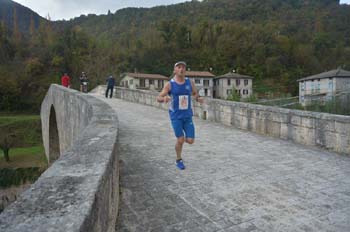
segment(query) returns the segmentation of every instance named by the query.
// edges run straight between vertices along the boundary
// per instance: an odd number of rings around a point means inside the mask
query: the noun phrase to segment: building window
[[[133,80],[131,80],[133,79],[129,80],[129,84],[132,85],[133,84]]]
[[[229,89],[227,91],[227,95],[231,95],[232,91],[233,90]]]
[[[163,88],[164,86],[164,80],[158,80],[158,88]]]
[[[328,86],[328,90],[329,92],[333,91],[333,82],[331,78],[329,80]]]
[[[236,86],[239,86],[240,84],[240,80],[238,78],[236,81]]]
[[[208,89],[204,89],[205,91],[205,96],[209,96],[208,93]]]
[[[149,85],[154,85],[154,80],[149,80]]]
[[[195,84],[200,84],[201,82],[201,80],[199,79],[195,79]]]
[[[244,85],[247,86],[248,84],[248,80],[244,80]]]
[[[140,79],[140,87],[145,87],[145,80],[144,79]]]
[[[209,86],[209,80],[204,80],[204,86]]]
[[[230,86],[231,84],[231,80],[229,78],[227,81],[227,85]]]

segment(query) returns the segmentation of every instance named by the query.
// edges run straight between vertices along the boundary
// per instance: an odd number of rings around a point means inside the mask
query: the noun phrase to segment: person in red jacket
[[[61,77],[61,82],[62,86],[69,88],[70,88],[70,78],[67,73],[63,73],[65,74]]]

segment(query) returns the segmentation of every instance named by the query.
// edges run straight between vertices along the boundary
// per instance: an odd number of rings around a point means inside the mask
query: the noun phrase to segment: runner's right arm
[[[164,102],[166,103],[170,101],[171,98],[168,95],[168,94],[170,91],[170,82],[167,82],[166,85],[165,85],[160,93],[157,98],[157,101],[161,103]]]

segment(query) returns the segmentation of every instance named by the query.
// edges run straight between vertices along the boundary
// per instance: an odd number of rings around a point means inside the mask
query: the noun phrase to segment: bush
[[[227,98],[227,100],[232,101],[234,101],[239,102],[241,98],[239,94],[237,93],[235,89],[234,90],[233,88],[231,93]]]
[[[42,173],[45,170],[39,167],[32,167],[30,168],[15,168],[17,169],[6,168],[0,169],[0,188],[7,188],[13,186],[18,186],[28,182],[32,183],[35,182]]]

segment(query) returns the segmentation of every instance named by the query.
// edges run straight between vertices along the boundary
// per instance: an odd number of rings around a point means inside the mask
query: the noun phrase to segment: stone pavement
[[[288,141],[262,136],[228,127],[215,123],[194,118],[196,129],[196,141],[194,145],[184,144],[183,156],[187,169],[182,172],[175,167],[174,137],[169,121],[167,112],[159,109],[115,99],[104,99],[117,110],[121,128],[119,136],[121,155],[121,196],[120,211],[116,231],[221,231],[327,231],[350,232],[350,157],[292,143]]]

